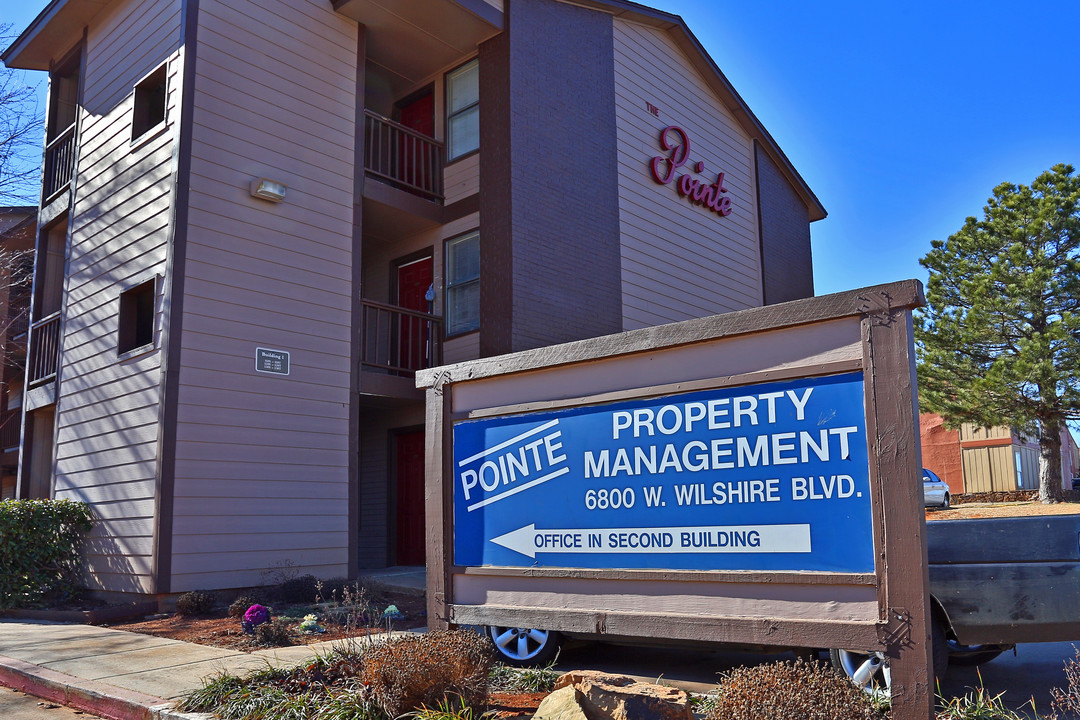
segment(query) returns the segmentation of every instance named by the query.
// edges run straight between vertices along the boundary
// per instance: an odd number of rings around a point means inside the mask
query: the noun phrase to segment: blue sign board
[[[453,427],[454,488],[454,563],[464,566],[697,569],[874,572],[874,556],[862,372],[720,389],[563,410],[457,422]]]

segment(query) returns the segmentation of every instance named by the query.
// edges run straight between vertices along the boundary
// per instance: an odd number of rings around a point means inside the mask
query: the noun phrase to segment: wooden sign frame
[[[426,453],[427,594],[429,627],[436,629],[460,624],[542,628],[572,632],[720,642],[736,644],[883,651],[890,661],[894,719],[908,720],[932,719],[930,614],[911,309],[925,305],[921,283],[909,280],[425,370],[417,373],[417,386],[426,389]],[[696,390],[836,374],[862,370],[876,568],[874,573],[790,572],[461,566],[453,565],[453,423],[462,420],[582,406]],[[651,603],[631,607],[641,587],[681,589],[722,606],[736,595],[770,597],[785,589],[772,614],[717,613],[708,602],[675,613]],[[742,353],[741,347],[787,348],[770,361],[723,376],[712,367],[661,372],[652,369],[688,353]],[[597,368],[620,368],[630,377],[638,373],[649,382],[636,387],[586,389]],[[584,588],[553,608],[485,598],[531,599],[534,586],[548,594]],[[840,617],[827,611],[831,598],[862,597],[866,616]],[[833,335],[839,338],[836,349],[814,355],[811,348],[819,337],[825,348]]]

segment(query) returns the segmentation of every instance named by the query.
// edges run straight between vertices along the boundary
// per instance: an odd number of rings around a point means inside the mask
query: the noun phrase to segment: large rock
[[[574,687],[568,685],[551,693],[541,702],[533,716],[533,720],[591,720],[585,713],[581,705],[581,695]]]
[[[588,720],[693,720],[688,697],[684,691],[669,687],[637,681],[630,677],[593,671],[577,671],[564,674],[556,682],[556,689],[574,688],[581,694],[581,705]]]

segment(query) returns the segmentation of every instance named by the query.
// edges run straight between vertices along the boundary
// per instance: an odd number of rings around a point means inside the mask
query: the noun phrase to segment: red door
[[[406,184],[425,190],[430,189],[434,159],[431,155],[431,146],[415,137],[402,133],[399,141],[400,177]],[[434,137],[434,114],[433,93],[428,93],[411,101],[407,104],[398,106],[398,121],[403,125],[427,137]]]
[[[431,256],[397,266],[397,306],[425,313],[429,313],[429,304],[426,295],[433,282],[433,266]],[[403,315],[400,322],[399,335],[399,366],[409,370],[416,370],[426,367],[432,340],[429,323],[421,318]]]
[[[425,561],[424,530],[424,457],[425,447],[423,431],[397,434],[396,439],[396,565],[423,565]]]

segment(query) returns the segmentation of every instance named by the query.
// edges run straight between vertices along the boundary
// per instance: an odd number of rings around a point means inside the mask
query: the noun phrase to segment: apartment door
[[[424,464],[424,431],[398,433],[395,438],[396,470],[396,565],[423,565],[425,561],[424,485],[425,481]]]
[[[427,298],[427,294],[433,283],[433,258],[429,255],[412,261],[398,261],[396,273],[397,305],[403,308],[424,313],[430,313],[430,304]],[[412,371],[426,367],[430,349],[433,339],[430,335],[431,327],[427,319],[402,314],[399,329],[399,367]]]
[[[429,143],[415,137],[402,133],[399,142],[399,156],[401,160],[401,176],[405,183],[422,190],[430,189],[433,166]],[[433,92],[429,90],[407,99],[397,106],[398,123],[426,137],[434,137],[435,132]]]

